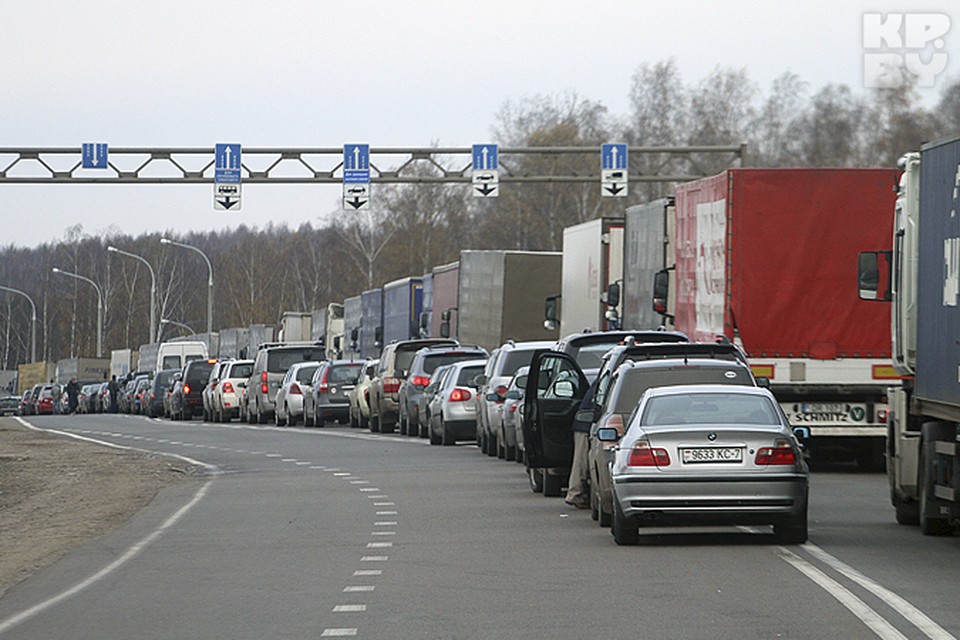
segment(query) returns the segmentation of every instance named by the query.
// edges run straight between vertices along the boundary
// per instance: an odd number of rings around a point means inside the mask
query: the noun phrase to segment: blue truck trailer
[[[382,324],[383,328],[382,343],[387,344],[396,341],[419,338],[420,315],[423,308],[423,301],[424,285],[421,277],[405,277],[384,285],[382,299]]]
[[[379,357],[383,344],[383,292],[382,287],[361,292],[361,322],[359,336],[360,358],[375,358]]]
[[[925,535],[947,535],[960,525],[960,214],[960,137],[926,143],[918,153],[909,153],[902,158],[897,203],[893,214],[893,249],[889,252],[866,252],[860,256],[859,279],[862,298],[892,301],[892,364],[903,377],[902,386],[889,389],[887,472],[897,521],[902,524],[918,524]]]

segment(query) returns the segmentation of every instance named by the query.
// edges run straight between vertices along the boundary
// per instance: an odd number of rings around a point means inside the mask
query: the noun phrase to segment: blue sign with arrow
[[[619,143],[613,144],[602,144],[601,155],[602,162],[601,169],[627,169],[627,145]]]
[[[108,145],[105,143],[84,143],[82,146],[82,168],[87,169],[104,169],[108,168]]]
[[[344,144],[343,175],[343,181],[347,184],[361,184],[370,182],[370,169],[369,144]]]
[[[494,144],[475,144],[472,148],[472,167],[474,171],[497,170],[499,165],[498,154],[498,145]]]
[[[215,170],[214,181],[218,183],[241,183],[241,145],[238,143],[218,143],[215,147]]]

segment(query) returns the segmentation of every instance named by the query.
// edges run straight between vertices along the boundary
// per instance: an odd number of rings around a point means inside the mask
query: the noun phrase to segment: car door
[[[529,466],[535,468],[569,467],[572,461],[573,449],[572,426],[582,400],[589,386],[587,379],[574,358],[564,353],[553,351],[535,351],[531,362],[524,394],[524,417],[522,424],[524,445]]]

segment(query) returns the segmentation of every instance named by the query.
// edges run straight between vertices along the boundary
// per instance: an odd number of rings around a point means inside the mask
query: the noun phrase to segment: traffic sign
[[[241,145],[237,143],[217,143],[215,149],[215,170],[214,181],[218,183],[240,183],[241,179]]]
[[[344,144],[343,172],[343,181],[345,184],[370,183],[370,169],[369,144]]]
[[[370,187],[369,183],[344,183],[343,188],[343,197],[344,209],[348,209],[359,210],[368,208],[370,201]]]
[[[628,152],[627,145],[621,143],[611,144],[602,144],[601,151],[601,195],[605,197],[626,197],[628,190]]]
[[[241,209],[241,183],[225,182],[214,184],[214,206],[215,210],[224,210],[237,211]]]
[[[472,173],[473,193],[474,197],[497,197],[499,193],[499,171],[498,146],[494,144],[475,144],[472,148]]]
[[[104,169],[108,168],[108,145],[105,143],[84,143],[82,146],[82,168],[87,169]]]

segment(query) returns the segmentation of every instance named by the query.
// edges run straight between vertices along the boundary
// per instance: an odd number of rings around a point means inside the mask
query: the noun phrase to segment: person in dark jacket
[[[65,390],[68,396],[68,413],[72,414],[76,413],[78,406],[78,402],[80,391],[80,386],[74,376],[66,386]]]
[[[119,384],[114,373],[108,383],[109,405],[109,413],[118,413],[118,406]]]

